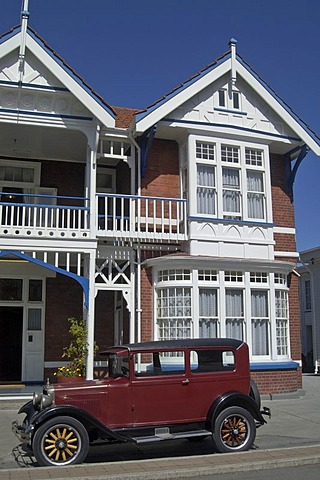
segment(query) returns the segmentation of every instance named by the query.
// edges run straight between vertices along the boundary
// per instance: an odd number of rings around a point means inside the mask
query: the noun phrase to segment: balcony
[[[100,237],[130,240],[155,241],[181,241],[186,239],[186,200],[182,199],[138,196],[107,194],[97,194],[97,205],[98,217],[97,236]]]
[[[186,200],[178,199],[121,195],[97,194],[96,199],[97,222],[91,220],[89,198],[15,193],[2,191],[1,195],[0,208],[0,237],[39,238],[67,240],[104,238],[120,240],[159,241],[180,241],[186,239]]]

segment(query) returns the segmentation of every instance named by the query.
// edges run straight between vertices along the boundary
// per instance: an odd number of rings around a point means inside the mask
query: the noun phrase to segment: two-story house
[[[41,382],[62,364],[61,353],[68,340],[68,317],[86,316],[89,347],[87,378],[94,378],[93,342],[95,338],[101,350],[110,344],[141,340],[207,337],[232,337],[245,340],[250,348],[252,372],[262,392],[273,393],[296,390],[301,387],[301,357],[298,282],[295,270],[297,260],[292,186],[298,166],[309,149],[320,155],[319,140],[236,51],[236,41],[231,41],[227,52],[146,109],[138,111],[110,106],[28,25],[28,12],[23,12],[21,24],[0,37],[0,191],[0,381]]]
[[[303,370],[307,372],[311,372],[320,373],[320,246],[300,252],[300,266],[297,268],[300,275],[300,297],[301,319],[301,340],[302,348]]]

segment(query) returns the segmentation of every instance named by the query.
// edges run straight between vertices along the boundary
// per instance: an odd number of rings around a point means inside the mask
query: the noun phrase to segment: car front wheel
[[[228,407],[219,414],[216,419],[214,424],[213,439],[216,450],[221,453],[228,453],[236,451],[237,452],[249,450],[252,446],[254,442],[256,434],[256,427],[255,422],[250,412],[241,407]]]
[[[89,449],[89,440],[87,432],[83,425],[77,420],[71,417],[56,417],[46,422],[37,429],[33,438],[33,452],[40,466],[63,466],[82,463],[86,457]]]

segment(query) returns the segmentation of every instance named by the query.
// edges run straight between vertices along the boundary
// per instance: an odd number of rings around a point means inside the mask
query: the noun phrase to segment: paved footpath
[[[203,456],[181,457],[151,460],[90,464],[68,467],[44,467],[4,470],[0,471],[0,480],[42,480],[52,479],[59,480],[66,479],[70,480],[101,479],[116,480],[152,479],[197,478],[198,476],[211,475],[244,471],[263,470],[278,467],[289,467],[320,463],[320,445],[311,446],[252,451],[248,452],[227,454],[215,454]]]

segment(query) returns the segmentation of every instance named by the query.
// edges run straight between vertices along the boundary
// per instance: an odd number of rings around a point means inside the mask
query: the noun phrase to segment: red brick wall
[[[295,236],[296,235],[292,234],[274,233],[275,246],[275,250],[278,252],[296,252],[296,241]]]
[[[293,198],[292,193],[288,194],[286,191],[286,169],[284,157],[280,155],[271,154],[270,158],[271,172],[272,197],[273,209],[273,220],[276,226],[287,227],[293,228],[295,226]]]
[[[57,188],[57,195],[70,196],[78,196],[82,197],[84,194],[85,164],[51,161],[41,161],[41,185],[45,187]],[[82,205],[81,201],[73,201],[72,205]],[[57,202],[61,204],[66,204],[66,199],[64,199]],[[71,205],[69,198],[67,204]]]
[[[65,276],[58,274],[56,279],[51,278],[47,279],[46,321],[45,332],[45,361],[57,361],[61,360],[62,349],[70,343],[69,327],[68,318],[73,317],[81,318],[83,314],[82,310],[83,300],[83,291],[80,285],[76,282]],[[95,308],[95,339],[101,351],[114,343],[114,292],[100,291],[96,297]],[[129,320],[127,309],[124,307],[124,330],[128,333],[128,324]],[[59,303],[59,309],[57,306],[57,298]]]
[[[145,177],[142,180],[141,194],[147,196],[155,196],[176,198],[180,198],[179,164],[178,145],[175,141],[173,141],[154,139],[149,153],[147,169]]]
[[[46,284],[46,303],[45,326],[45,361],[57,361],[61,359],[62,351],[63,347],[68,345],[70,341],[69,330],[69,324],[67,320],[70,317],[82,317],[83,291],[80,285],[75,281],[66,276],[58,274],[56,278],[48,278]]]
[[[285,393],[296,392],[297,390],[302,388],[302,380],[301,369],[298,369],[298,371],[294,370],[272,371],[267,371],[251,372],[251,376],[253,380],[257,383],[260,393],[264,395],[271,395]]]

